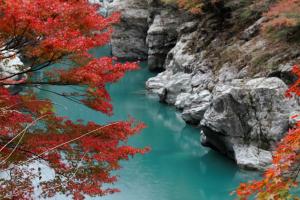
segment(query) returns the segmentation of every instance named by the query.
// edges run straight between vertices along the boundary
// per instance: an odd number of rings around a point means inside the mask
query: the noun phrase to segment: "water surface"
[[[115,194],[103,197],[96,197],[91,199],[108,200],[222,200],[235,199],[228,194],[241,182],[252,178],[257,174],[253,173],[240,171],[232,161],[213,151],[202,147],[199,140],[199,129],[186,125],[174,108],[160,103],[152,96],[146,94],[145,87],[145,81],[156,74],[148,72],[146,63],[141,63],[141,69],[137,71],[128,73],[121,81],[116,84],[107,87],[112,97],[114,108],[114,116],[108,117],[100,113],[51,93],[43,91],[39,92],[41,96],[51,99],[57,104],[56,109],[58,114],[70,117],[72,119],[83,119],[87,121],[91,120],[100,123],[104,123],[115,120],[126,119],[130,116],[146,123],[147,127],[142,133],[131,138],[129,142],[132,145],[138,147],[150,146],[152,148],[151,152],[143,156],[139,155],[130,160],[122,163],[123,169],[115,173],[119,176],[119,181],[113,186],[122,189],[120,193]],[[44,89],[59,92],[74,90],[74,87],[48,86],[43,86]],[[95,49],[94,52],[97,56],[107,55],[109,52],[109,48]]]

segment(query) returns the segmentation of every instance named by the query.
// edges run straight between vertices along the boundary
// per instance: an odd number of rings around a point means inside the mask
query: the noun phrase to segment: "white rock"
[[[238,165],[242,168],[251,169],[256,169],[263,170],[270,166],[272,159],[272,152],[257,148],[256,146],[250,145],[241,145],[237,144],[233,146],[233,148],[234,152],[236,161]]]
[[[183,120],[191,124],[195,124],[195,125],[199,124],[199,123],[203,117],[205,112],[208,108],[210,104],[211,103],[202,103],[195,107],[194,107],[183,110],[182,115]]]
[[[235,80],[227,84],[221,84],[216,87],[213,93],[214,97],[210,107],[207,109],[201,122],[202,127],[206,136],[206,141],[223,153],[233,158],[241,165],[246,167],[249,162],[249,168],[254,168],[261,169],[263,164],[259,159],[266,154],[256,154],[252,147],[248,149],[249,145],[261,150],[258,152],[271,151],[274,146],[282,137],[284,133],[288,130],[290,113],[295,110],[299,110],[299,107],[294,99],[288,100],[284,96],[287,86],[278,78],[258,78],[247,81],[239,80]],[[237,152],[231,150],[234,148],[238,148]],[[240,151],[242,147],[248,148],[242,151]]]

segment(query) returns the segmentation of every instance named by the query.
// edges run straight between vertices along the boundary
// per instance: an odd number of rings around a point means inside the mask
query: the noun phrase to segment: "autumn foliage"
[[[112,31],[111,25],[119,21],[119,14],[115,13],[106,18],[96,13],[99,7],[91,4],[86,0],[4,0],[0,2],[0,61],[6,61],[21,56],[27,64],[18,66],[18,72],[12,73],[0,73],[0,173],[7,175],[0,178],[0,199],[33,199],[35,187],[33,180],[40,179],[41,184],[37,187],[42,190],[42,195],[46,197],[61,193],[71,196],[75,199],[83,199],[85,195],[103,195],[118,191],[113,188],[104,188],[103,184],[116,182],[116,177],[111,175],[111,171],[120,168],[119,161],[124,160],[138,153],[144,153],[148,149],[139,149],[126,145],[127,139],[141,130],[145,126],[130,119],[126,121],[120,121],[105,125],[92,122],[84,123],[80,121],[74,122],[64,117],[56,116],[53,110],[53,103],[48,100],[38,99],[33,91],[28,88],[45,85],[77,85],[86,91],[80,94],[80,102],[93,109],[108,114],[112,114],[112,108],[109,95],[105,88],[106,84],[116,82],[128,71],[137,69],[137,63],[118,63],[116,59],[107,57],[95,58],[88,52],[92,48],[108,44]],[[37,162],[55,171],[55,176],[49,180],[44,180],[40,169],[36,171],[30,168],[31,164]],[[45,71],[43,78],[37,78],[34,72],[46,69],[51,66],[51,72]],[[12,92],[15,86],[27,86],[19,95]],[[67,69],[60,63],[67,59],[72,63]]]
[[[208,0],[210,1],[202,0],[161,0],[164,2],[168,4],[173,3],[177,4],[179,7],[180,8],[188,11],[192,13],[193,14],[197,15],[202,14],[204,9],[209,6],[213,6],[212,7],[219,2],[223,1],[221,0]]]
[[[264,26],[265,26],[265,28],[271,27],[278,30],[279,29],[289,27],[295,27],[300,25],[300,0],[281,0],[271,6],[269,10],[265,15],[269,20]]]
[[[249,1],[250,5],[252,2],[253,6],[249,7],[248,10],[255,9],[259,10],[259,7],[265,7],[269,8],[268,12],[264,13],[264,16],[268,18],[268,21],[264,25],[264,29],[276,29],[277,31],[283,28],[289,28],[296,27],[300,25],[300,0],[280,0],[276,1],[264,0],[252,0],[254,1]],[[205,7],[209,6],[213,6],[220,2],[227,3],[231,1],[217,0],[162,0],[166,3],[175,3],[181,8],[189,11],[194,14],[202,14]],[[232,1],[234,5],[240,4],[244,4],[244,1],[236,2]]]

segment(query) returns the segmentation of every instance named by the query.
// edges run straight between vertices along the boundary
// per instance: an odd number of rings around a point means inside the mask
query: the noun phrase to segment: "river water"
[[[114,106],[114,115],[109,117],[52,93],[41,91],[38,95],[53,100],[56,104],[56,112],[60,115],[67,116],[72,119],[82,119],[88,121],[94,121],[102,124],[112,120],[128,119],[128,115],[146,123],[147,127],[142,133],[131,138],[129,142],[132,145],[138,147],[150,146],[152,148],[151,152],[143,156],[139,155],[128,161],[122,163],[123,168],[115,173],[119,176],[119,181],[113,186],[119,188],[122,192],[104,197],[89,198],[91,199],[108,200],[222,200],[235,199],[228,194],[242,181],[248,180],[256,177],[256,173],[242,171],[237,168],[234,162],[215,152],[205,148],[200,145],[199,136],[199,129],[186,125],[174,108],[159,103],[156,98],[146,93],[145,88],[145,81],[150,77],[156,75],[147,71],[147,63],[141,63],[141,69],[127,74],[121,81],[108,87]],[[59,92],[74,90],[74,87],[66,86],[43,86],[43,89]],[[93,53],[98,56],[109,55],[109,47],[93,50]]]

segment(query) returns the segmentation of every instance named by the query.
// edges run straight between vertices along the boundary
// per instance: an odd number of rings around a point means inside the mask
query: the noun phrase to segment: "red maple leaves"
[[[114,63],[117,59],[106,57],[95,59],[89,62],[85,65],[81,67],[77,67],[70,70],[62,70],[58,72],[55,76],[60,79],[59,81],[63,83],[70,84],[78,85],[83,84],[89,86],[86,90],[86,97],[88,98],[82,100],[85,104],[94,109],[108,114],[112,114],[112,106],[110,103],[110,97],[105,88],[105,83],[111,83],[115,82],[124,76],[126,71],[134,70],[138,68],[138,65],[135,63]]]
[[[9,174],[7,178],[0,178],[0,198],[31,199],[34,192],[34,179],[44,180],[40,169],[36,171],[30,169],[31,164],[37,161],[56,173],[52,179],[41,181],[42,196],[52,196],[58,193],[63,193],[77,199],[81,199],[86,195],[105,195],[119,190],[103,188],[103,184],[116,182],[116,177],[111,175],[111,171],[120,168],[119,161],[124,160],[138,153],[145,153],[148,149],[140,149],[128,146],[126,142],[130,136],[140,132],[144,125],[133,120],[121,121],[105,125],[93,123],[73,122],[64,117],[56,116],[53,110],[53,105],[51,101],[38,99],[31,90],[24,91],[20,94],[14,94],[5,86],[16,85],[25,85],[30,88],[43,84],[56,85],[79,85],[86,91],[80,94],[80,101],[89,107],[107,114],[112,114],[112,107],[109,94],[105,88],[106,84],[118,81],[128,71],[137,69],[137,63],[120,63],[114,58],[95,58],[88,52],[92,48],[108,44],[112,30],[111,25],[119,21],[119,14],[115,13],[106,19],[97,13],[98,6],[92,5],[86,0],[5,0],[0,2],[0,62],[18,56],[22,56],[26,64],[15,67],[20,71],[14,74],[0,73],[0,173]],[[42,70],[51,66],[51,72],[46,71],[41,78],[35,77],[34,72]],[[60,63],[64,61],[68,58],[70,66],[66,67]]]

